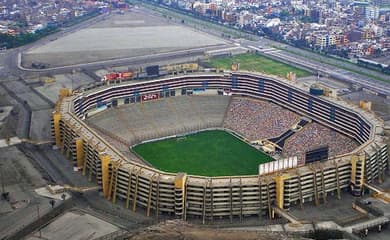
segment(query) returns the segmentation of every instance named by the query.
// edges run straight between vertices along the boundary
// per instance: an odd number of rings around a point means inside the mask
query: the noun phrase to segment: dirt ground
[[[287,240],[292,239],[299,240],[300,238],[294,237],[290,237],[286,235],[279,233],[269,233],[250,231],[242,232],[244,231],[237,231],[218,229],[205,228],[192,225],[185,223],[181,221],[167,221],[156,225],[154,225],[131,233],[124,239],[133,240],[168,240],[175,239],[198,240],[210,239],[217,240],[237,240],[241,239],[250,240]]]
[[[94,239],[119,230],[119,228],[105,221],[91,215],[82,212],[76,211],[71,211],[62,215],[41,229],[40,234],[39,232],[35,232],[28,237],[27,240],[50,239],[64,240],[71,239]]]
[[[390,121],[390,99],[388,99],[368,93],[367,93],[363,91],[357,91],[359,92],[355,92],[342,96],[343,100],[353,103],[358,106],[360,100],[372,101],[372,111],[380,117],[386,122],[386,121]]]
[[[224,45],[225,41],[214,36],[200,32],[182,25],[176,25],[169,22],[163,17],[152,15],[142,9],[135,9],[121,15],[114,13],[106,17],[105,20],[98,22],[90,27],[67,34],[42,46],[37,46],[24,53],[22,57],[22,62],[24,66],[30,67],[33,62],[38,62],[47,63],[51,66],[59,66],[79,63],[128,57],[133,57],[172,51],[197,48],[209,46]]]

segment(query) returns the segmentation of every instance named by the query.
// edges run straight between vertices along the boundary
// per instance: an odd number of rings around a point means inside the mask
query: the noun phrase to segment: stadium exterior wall
[[[62,92],[53,116],[52,129],[56,144],[66,156],[77,165],[90,180],[94,179],[101,185],[105,197],[114,203],[119,199],[123,200],[126,206],[134,211],[144,208],[147,216],[153,215],[157,217],[162,213],[169,214],[185,219],[189,217],[200,218],[203,223],[222,217],[241,220],[247,216],[273,215],[273,207],[288,209],[292,205],[313,201],[318,204],[327,200],[328,196],[336,195],[340,199],[343,188],[357,193],[361,193],[364,181],[370,182],[383,178],[388,166],[387,146],[383,143],[381,135],[382,123],[370,114],[359,109],[345,108],[340,102],[313,96],[296,86],[284,80],[264,75],[242,72],[223,74],[208,74],[188,75],[132,84],[113,85],[99,89],[93,89],[73,95],[68,92]],[[230,89],[233,95],[239,95],[268,100],[288,108],[300,114],[305,115],[329,127],[352,137],[362,145],[353,152],[324,162],[319,162],[268,175],[215,177],[192,176],[180,173],[167,173],[133,162],[125,157],[113,146],[82,121],[86,114],[98,105],[111,105],[114,100],[126,99],[121,103],[135,101],[145,94],[157,93],[161,96],[169,96],[164,92],[181,89],[192,89],[200,87],[214,89]],[[330,114],[336,115],[330,118]]]

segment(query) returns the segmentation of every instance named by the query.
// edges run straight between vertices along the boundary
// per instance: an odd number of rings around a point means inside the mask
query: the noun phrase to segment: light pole
[[[38,222],[40,218],[40,214],[39,203],[35,206],[37,206],[37,220]],[[39,228],[38,232],[39,230],[39,238],[42,238],[41,232],[41,228]]]
[[[3,166],[0,162],[0,170],[1,184],[2,190],[1,188],[2,193],[1,191],[1,196],[2,198],[5,197],[5,186],[3,173],[3,169],[2,166]]]

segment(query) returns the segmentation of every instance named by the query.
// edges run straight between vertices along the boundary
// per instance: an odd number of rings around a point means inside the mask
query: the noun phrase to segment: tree
[[[0,43],[1,43],[0,47],[4,47],[11,48],[17,47],[33,42],[39,39],[57,31],[57,27],[55,26],[48,26],[48,27],[38,30],[34,33],[24,33],[14,36],[6,34],[0,34]]]

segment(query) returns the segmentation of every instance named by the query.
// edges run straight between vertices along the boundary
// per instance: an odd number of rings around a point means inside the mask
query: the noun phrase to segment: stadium
[[[350,105],[333,98],[313,95],[301,86],[290,81],[262,74],[245,72],[225,72],[221,73],[199,73],[191,75],[175,76],[147,81],[102,86],[75,92],[63,89],[52,117],[52,130],[55,144],[84,175],[101,186],[104,197],[116,204],[123,204],[134,211],[145,211],[146,216],[165,214],[183,219],[198,218],[204,222],[224,218],[233,220],[253,216],[273,216],[277,209],[287,210],[294,205],[302,206],[306,202],[313,202],[317,205],[326,202],[328,198],[341,198],[341,191],[347,191],[354,195],[361,195],[365,184],[383,180],[388,166],[387,146],[383,138],[383,122],[366,109]]]

